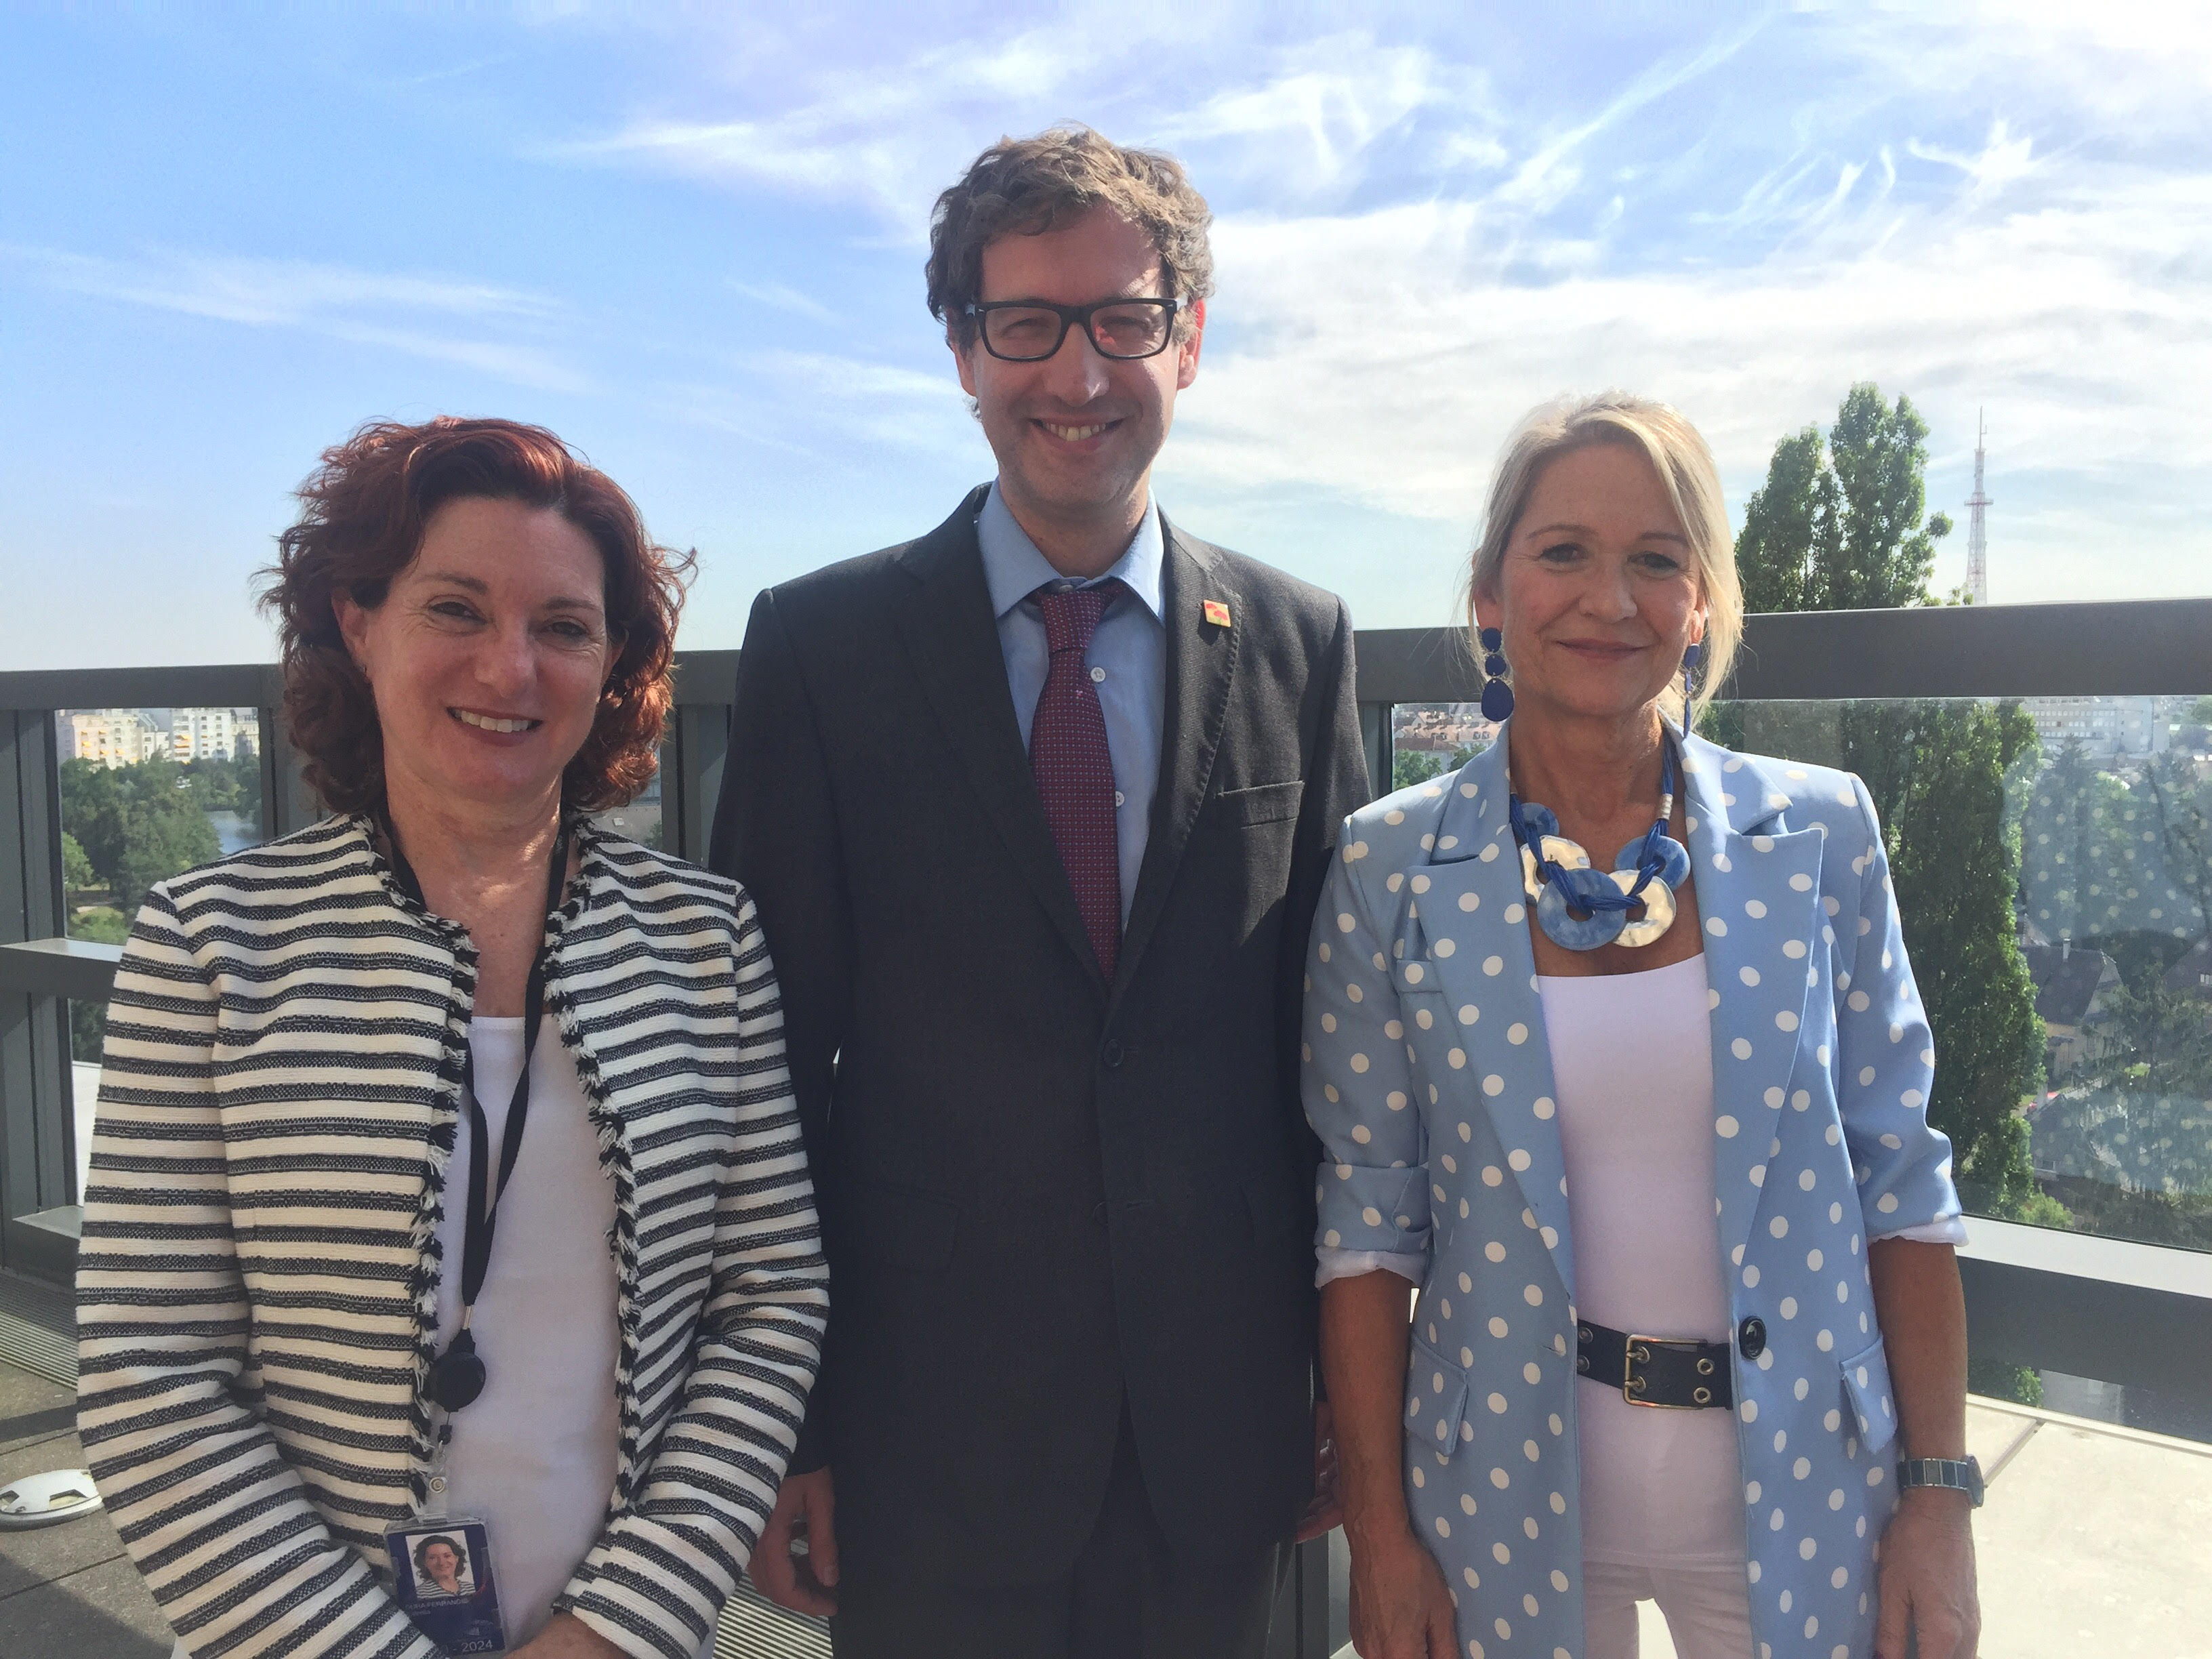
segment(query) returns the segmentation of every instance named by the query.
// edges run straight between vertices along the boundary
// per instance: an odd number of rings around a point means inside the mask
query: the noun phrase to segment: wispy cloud
[[[1978,204],[2031,173],[2033,142],[2027,136],[2012,137],[2007,121],[2000,118],[1992,124],[1987,141],[1978,154],[1963,154],[1913,139],[1906,146],[1912,155],[1956,168],[1964,174],[1970,186],[1967,200],[1970,204]]]
[[[787,284],[777,283],[748,283],[733,281],[731,285],[735,292],[758,303],[821,323],[834,324],[839,320],[836,313],[817,299]]]
[[[980,50],[972,43],[933,47],[890,70],[834,70],[819,74],[796,102],[726,119],[643,115],[605,135],[545,147],[550,158],[644,163],[692,174],[820,198],[855,200],[912,225],[915,206],[942,185],[944,141],[957,126],[945,114],[1050,100],[1080,60],[1072,42],[1037,31]]]
[[[552,352],[526,341],[491,337],[498,330],[542,335],[564,315],[565,307],[546,296],[478,282],[356,270],[327,264],[157,250],[131,260],[99,257],[52,248],[0,243],[0,264],[11,265],[45,286],[79,295],[253,327],[293,329],[462,366],[514,384],[558,392],[583,389],[585,378]]]
[[[2191,252],[2197,226],[2212,221],[2212,178],[2158,178],[2108,169],[2077,176],[2027,211],[1972,213],[1970,181],[1948,212],[1911,213],[1861,227],[1856,250],[1786,251],[1756,265],[1520,283],[1467,270],[1474,208],[1399,209],[1357,217],[1224,223],[1219,234],[1223,294],[1270,319],[1245,350],[1212,356],[1178,422],[1179,470],[1219,489],[1316,488],[1376,510],[1474,526],[1491,458],[1521,411],[1560,391],[1622,385],[1674,401],[1697,419],[1717,450],[1739,508],[1778,434],[1832,414],[1843,388],[1864,377],[1912,395],[1937,426],[1938,460],[1957,464],[1978,404],[2002,411],[2001,468],[2058,494],[2105,501],[2106,544],[2130,514],[2156,520],[2155,501],[2131,495],[2147,463],[2172,477],[2212,465],[2212,436],[2198,416],[2199,388],[2212,382],[2212,267]],[[2175,557],[2183,527],[2167,518],[2151,540],[2101,554],[2110,579],[2133,591],[2159,591],[2158,560]],[[2013,545],[2065,556],[2059,520],[2023,514],[2002,529]],[[1356,274],[1366,283],[1360,305],[1342,301]]]
[[[1492,106],[1484,76],[1468,69],[1448,64],[1423,46],[1383,46],[1367,34],[1348,33],[1286,48],[1259,79],[1244,78],[1182,111],[1167,112],[1156,121],[1152,141],[1175,146],[1206,144],[1210,159],[1244,168],[1244,185],[1264,194],[1307,199],[1332,198],[1363,179],[1372,152],[1387,140],[1404,136],[1416,115],[1449,102],[1455,107],[1455,121],[1466,126],[1454,159],[1479,165],[1494,165],[1505,153],[1480,125]]]

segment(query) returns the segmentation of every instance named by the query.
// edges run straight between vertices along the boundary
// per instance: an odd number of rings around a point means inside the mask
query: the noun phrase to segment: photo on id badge
[[[416,1522],[386,1533],[386,1543],[398,1601],[416,1626],[450,1655],[501,1653],[506,1646],[485,1523],[467,1519],[434,1522]]]

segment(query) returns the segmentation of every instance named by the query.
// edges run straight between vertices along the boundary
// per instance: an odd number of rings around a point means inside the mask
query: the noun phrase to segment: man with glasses
[[[1073,128],[992,146],[938,202],[927,291],[999,468],[931,533],[763,592],[748,625],[712,859],[757,902],[782,988],[786,1034],[833,1273],[830,1346],[786,1484],[751,1565],[757,1583],[786,1606],[827,1613],[845,1656],[1258,1656],[1292,1540],[1332,1525],[1326,1410],[1313,1397],[1313,1149],[1297,1098],[1302,951],[1340,818],[1366,795],[1353,694],[1352,625],[1340,600],[1170,526],[1148,487],[1179,393],[1196,377],[1212,274],[1206,205],[1176,161]]]

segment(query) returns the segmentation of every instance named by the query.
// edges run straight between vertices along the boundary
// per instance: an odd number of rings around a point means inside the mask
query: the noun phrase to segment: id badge
[[[419,1630],[450,1655],[498,1654],[505,1650],[507,1643],[485,1522],[460,1516],[428,1521],[420,1517],[387,1528],[384,1539],[398,1603]]]

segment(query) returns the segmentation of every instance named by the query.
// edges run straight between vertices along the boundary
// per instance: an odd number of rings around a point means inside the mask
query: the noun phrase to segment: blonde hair
[[[1709,704],[1729,675],[1742,633],[1742,598],[1720,480],[1709,448],[1689,419],[1668,404],[1618,390],[1545,404],[1526,416],[1504,448],[1489,490],[1484,526],[1474,550],[1468,592],[1468,623],[1471,641],[1476,631],[1474,596],[1496,591],[1508,544],[1545,465],[1567,453],[1596,443],[1615,443],[1638,449],[1654,466],[1687,538],[1708,612],[1694,705],[1685,710],[1679,679],[1661,694],[1662,710],[1688,725]]]

